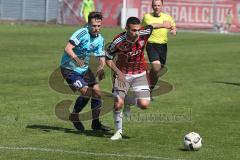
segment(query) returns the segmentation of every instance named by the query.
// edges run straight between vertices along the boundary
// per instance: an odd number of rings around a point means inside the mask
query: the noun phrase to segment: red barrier
[[[95,7],[97,11],[101,11],[102,12],[104,17],[103,21],[103,25],[106,26],[116,26],[120,25],[120,19],[122,4],[122,0],[116,0],[112,1],[106,0],[94,0],[95,2]],[[82,0],[64,0],[62,6],[60,10],[59,23],[66,24],[84,24],[84,20],[79,15],[80,10],[81,6]]]
[[[177,24],[178,29],[179,28],[198,29],[212,29],[215,24],[224,24],[228,10],[231,10],[233,18],[231,30],[234,31],[240,31],[240,1],[234,0],[214,0],[216,1],[210,0],[195,1],[189,0],[166,0],[168,1],[164,1],[164,12],[166,12],[173,16]],[[141,17],[146,13],[151,11],[151,1],[149,0],[142,0],[141,3],[141,9],[139,13]]]
[[[212,29],[215,24],[223,24],[228,10],[231,10],[233,16],[233,20],[231,30],[234,31],[240,31],[240,0],[204,0],[200,1],[186,0],[165,0],[164,3],[164,12],[166,12],[173,16],[176,21],[178,28],[199,29]],[[104,17],[103,24],[105,26],[119,26],[121,21],[121,17],[122,0],[95,0],[96,11],[97,10],[102,12]],[[61,23],[66,24],[75,24],[84,23],[83,19],[79,15],[79,11],[82,0],[65,0],[61,9]],[[127,8],[137,8],[139,13],[139,17],[142,18],[144,14],[152,11],[151,4],[152,0],[127,0]]]

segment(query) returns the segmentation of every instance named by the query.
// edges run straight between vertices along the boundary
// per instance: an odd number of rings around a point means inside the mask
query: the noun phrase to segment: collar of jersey
[[[155,16],[153,11],[152,16],[157,18],[160,17],[161,17],[162,13],[161,11],[159,16]]]

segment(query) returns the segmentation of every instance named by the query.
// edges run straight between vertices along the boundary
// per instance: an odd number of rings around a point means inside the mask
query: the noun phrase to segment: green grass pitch
[[[82,134],[77,132],[70,123],[57,118],[55,114],[55,105],[63,99],[70,99],[74,100],[77,96],[61,94],[51,89],[48,82],[50,74],[58,67],[63,50],[71,34],[75,31],[78,27],[56,26],[4,25],[0,25],[0,108],[0,159],[11,160],[30,160],[37,159],[51,160],[62,159],[66,160],[77,159],[95,160],[99,159],[110,160],[117,159],[121,160],[130,159],[190,160],[240,160],[240,73],[240,35],[226,35],[202,33],[193,33],[179,32],[177,37],[171,37],[168,46],[168,59],[167,63],[168,71],[161,79],[173,85],[173,91],[155,98],[148,110],[143,111],[133,108],[132,113],[136,116],[130,120],[124,119],[124,140],[113,142],[109,139],[112,134],[95,133],[90,130],[90,121],[83,122],[87,131]],[[199,132],[203,139],[203,146],[199,152],[184,151],[182,145],[184,135],[191,131]],[[121,30],[111,28],[103,28],[102,33],[108,43]],[[112,113],[108,113],[101,118],[104,124],[114,127]],[[108,70],[107,71],[107,78],[100,84],[104,91],[110,92],[111,88]],[[88,111],[90,107],[86,107],[85,111]]]

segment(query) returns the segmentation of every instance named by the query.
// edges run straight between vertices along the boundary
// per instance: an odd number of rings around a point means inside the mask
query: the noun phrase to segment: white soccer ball
[[[202,139],[200,135],[198,133],[194,132],[191,132],[187,134],[184,136],[184,148],[188,150],[196,151],[200,149],[202,146]]]

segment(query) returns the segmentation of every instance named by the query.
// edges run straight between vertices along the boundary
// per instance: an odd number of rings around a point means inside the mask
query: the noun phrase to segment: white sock
[[[120,131],[122,134],[122,119],[123,115],[122,117],[122,111],[113,111],[114,122],[116,131]]]

